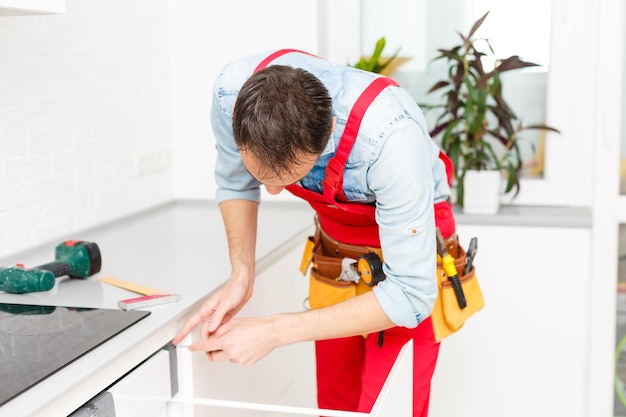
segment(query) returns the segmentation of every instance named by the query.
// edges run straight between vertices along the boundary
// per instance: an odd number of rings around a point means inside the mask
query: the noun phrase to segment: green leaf
[[[517,177],[515,168],[512,164],[508,164],[507,169],[507,182],[505,190],[505,194],[506,193],[510,192],[517,183]]]
[[[451,120],[446,127],[443,133],[442,138],[442,147],[447,150],[448,150],[451,145],[448,143],[452,144],[458,141],[458,134],[454,131],[459,122],[458,120]]]
[[[464,178],[465,170],[462,170],[462,175],[457,178],[459,178],[456,189],[457,195],[457,199],[456,203],[461,207],[463,207],[464,201]]]
[[[385,37],[381,37],[377,42],[375,45],[375,48],[370,59],[371,61],[376,62],[379,60],[383,50],[386,44],[386,40]]]
[[[460,143],[457,141],[450,146],[447,153],[450,158],[453,162],[453,167],[458,167],[459,165],[459,161],[461,154]]]
[[[389,59],[383,63],[381,61],[382,53],[386,45],[386,40],[384,36],[383,36],[376,42],[374,50],[371,56],[367,60],[365,57],[361,57],[354,67],[363,70],[376,73],[381,73],[397,56],[401,48],[399,48],[393,53]]]
[[[492,147],[490,143],[484,140],[483,145],[487,152],[488,153],[483,154],[483,167],[486,169],[494,168],[499,170],[502,169],[499,159]],[[491,163],[494,166],[490,166]]]

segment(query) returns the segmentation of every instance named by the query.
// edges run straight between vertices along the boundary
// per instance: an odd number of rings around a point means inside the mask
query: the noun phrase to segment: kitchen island
[[[40,293],[18,294],[0,293],[0,303],[24,304],[89,308],[117,309],[119,300],[138,296],[133,292],[100,282],[98,278],[111,276],[134,283],[181,295],[181,301],[147,308],[152,313],[143,319],[0,407],[0,416],[66,416],[115,382],[166,345],[196,308],[229,277],[230,269],[226,237],[218,207],[214,202],[176,201],[59,240],[0,261],[1,267],[21,263],[31,268],[54,260],[54,247],[62,241],[73,239],[97,242],[102,255],[102,269],[95,276],[84,279],[59,278],[52,290]],[[258,274],[281,258],[283,254],[301,248],[307,235],[313,228],[313,212],[305,202],[265,202],[260,205],[257,247],[257,270]],[[293,264],[293,270],[297,273],[298,264]]]

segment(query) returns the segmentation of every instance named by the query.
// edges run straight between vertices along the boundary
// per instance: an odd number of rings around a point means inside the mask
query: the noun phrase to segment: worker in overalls
[[[446,237],[455,233],[454,221],[448,199],[450,166],[431,139],[423,115],[413,98],[392,80],[295,50],[282,50],[239,59],[224,68],[215,81],[211,121],[217,144],[218,156],[216,168],[217,198],[227,233],[232,271],[229,280],[194,314],[172,341],[175,345],[196,326],[202,324],[202,340],[193,344],[191,350],[205,351],[210,359],[250,365],[280,346],[314,339],[316,346],[318,404],[319,408],[369,412],[403,344],[414,339],[414,416],[427,417],[431,379],[439,351],[429,316],[437,295],[436,266],[436,224]],[[310,311],[255,318],[234,317],[252,295],[255,276],[255,248],[258,204],[262,185],[272,195],[285,189],[308,201],[315,212],[317,231],[310,239],[304,265],[311,256]],[[371,287],[359,282],[342,280],[342,261],[370,252],[377,253],[383,260],[384,280]]]

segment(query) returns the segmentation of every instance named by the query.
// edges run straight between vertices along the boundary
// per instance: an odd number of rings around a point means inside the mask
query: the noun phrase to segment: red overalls
[[[370,412],[373,405],[402,346],[411,338],[414,342],[414,356],[413,417],[427,417],[430,383],[437,359],[439,344],[435,342],[430,317],[413,329],[397,327],[386,330],[382,347],[378,343],[378,334],[371,334],[367,337],[357,336],[328,340],[316,341],[318,407],[328,409]],[[365,90],[353,106],[336,153],[327,166],[323,183],[323,195],[296,185],[285,187],[293,194],[308,201],[317,214],[322,229],[336,240],[348,244],[380,247],[378,228],[375,218],[375,207],[365,204],[349,203],[343,194],[343,174],[349,154],[356,139],[361,121],[369,105],[383,88],[398,85],[392,79],[381,77],[374,80]],[[445,237],[453,235],[455,227],[450,205],[444,202],[435,205],[435,215],[437,223]],[[300,51],[290,50],[281,50],[269,56],[256,68],[255,72],[264,68],[274,59],[286,53]],[[439,156],[445,161],[449,180],[452,167],[447,157],[443,153]]]

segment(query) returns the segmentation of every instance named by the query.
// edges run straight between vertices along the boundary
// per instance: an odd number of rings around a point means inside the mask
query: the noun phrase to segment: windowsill
[[[590,228],[592,224],[590,207],[552,207],[530,206],[501,206],[498,213],[493,215],[467,214],[463,213],[461,208],[454,206],[454,212],[457,223],[461,225],[493,225],[545,227],[586,228]]]

